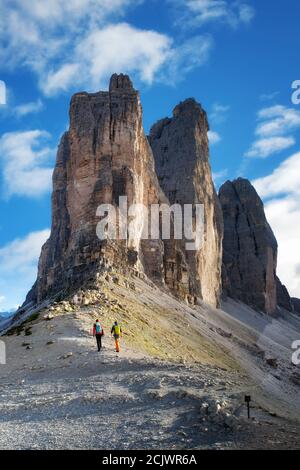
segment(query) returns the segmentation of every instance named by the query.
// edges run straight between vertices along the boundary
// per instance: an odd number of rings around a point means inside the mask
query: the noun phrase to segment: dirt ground
[[[300,336],[300,323],[296,318],[272,320],[232,301],[226,303],[221,311],[202,305],[188,306],[151,285],[135,279],[131,289],[120,276],[118,282],[104,281],[99,292],[90,292],[81,303],[64,302],[31,313],[26,323],[14,331],[12,335],[3,337],[7,348],[7,364],[0,367],[0,449],[300,449],[299,386],[296,381],[298,369],[290,363],[290,343]],[[102,351],[98,353],[94,339],[89,333],[95,318],[101,319],[105,332]],[[121,353],[117,355],[109,330],[115,318],[122,324],[123,332]],[[248,421],[244,399],[246,394],[252,397],[251,419]],[[276,359],[276,367],[269,365],[269,358]]]

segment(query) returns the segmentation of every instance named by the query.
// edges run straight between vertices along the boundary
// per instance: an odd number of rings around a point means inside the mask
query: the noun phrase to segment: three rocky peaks
[[[98,273],[112,268],[147,278],[190,302],[200,299],[215,306],[219,305],[222,293],[269,314],[275,314],[279,306],[294,312],[294,305],[287,291],[276,276],[277,242],[266,219],[262,202],[249,181],[241,179],[223,184],[218,198],[213,182],[209,160],[208,123],[206,113],[194,99],[188,99],[175,107],[172,118],[163,119],[153,126],[147,139],[142,124],[142,110],[139,93],[134,88],[128,76],[114,74],[111,79],[108,92],[89,93],[81,92],[72,97],[70,108],[70,128],[63,136],[59,145],[53,179],[51,236],[43,247],[39,262],[37,279],[23,306],[37,304],[46,299],[65,294],[97,278]],[[113,204],[118,212],[119,196],[127,196],[129,204],[142,204],[148,207],[153,204],[204,204],[204,235],[202,249],[186,251],[185,240],[143,240],[138,225],[134,241],[118,240],[101,241],[96,235],[97,218],[96,211],[99,204]]]

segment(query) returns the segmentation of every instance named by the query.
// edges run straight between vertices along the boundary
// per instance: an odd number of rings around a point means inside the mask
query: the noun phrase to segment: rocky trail
[[[270,414],[256,407],[252,412],[257,417],[249,422],[246,418],[242,403],[244,382],[237,384],[236,374],[231,374],[218,368],[167,364],[147,358],[127,359],[125,351],[118,357],[107,347],[99,354],[93,349],[83,354],[81,362],[68,357],[62,367],[48,371],[43,370],[18,375],[19,387],[15,382],[1,381],[1,402],[0,411],[1,449],[154,449],[261,448],[295,448],[299,443],[299,427],[280,419],[272,418]]]
[[[270,352],[278,333],[279,325],[271,327],[266,318],[243,308],[242,304],[228,304],[231,314],[205,306],[188,306],[140,280],[135,280],[131,290],[123,287],[124,281],[120,276],[118,281],[103,281],[101,292],[86,294],[80,306],[65,301],[33,314],[9,336],[3,336],[7,347],[7,366],[1,366],[0,389],[0,449],[181,449],[300,448],[300,426],[296,419],[298,385],[290,383],[281,372],[284,356],[276,356],[280,366],[275,370],[263,362],[251,344],[254,340],[257,348],[267,349],[267,337],[256,332],[263,328],[270,341]],[[115,317],[121,322],[124,330],[121,354],[114,353],[113,339],[109,336],[109,327]],[[89,331],[96,316],[101,319],[106,333],[103,350],[99,353]],[[246,392],[252,395],[251,421],[247,419],[244,398]],[[95,300],[97,295],[107,299],[105,307]],[[174,332],[170,336],[170,315],[172,311]],[[295,334],[295,324],[290,333]],[[181,331],[180,338],[175,328]],[[129,310],[132,317],[126,317]]]

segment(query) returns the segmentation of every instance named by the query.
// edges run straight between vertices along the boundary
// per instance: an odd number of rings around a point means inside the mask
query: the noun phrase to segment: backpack
[[[118,336],[120,336],[120,326],[118,325],[114,325],[114,334]]]
[[[96,334],[101,335],[103,334],[103,330],[101,324],[99,323],[97,323],[95,324]]]

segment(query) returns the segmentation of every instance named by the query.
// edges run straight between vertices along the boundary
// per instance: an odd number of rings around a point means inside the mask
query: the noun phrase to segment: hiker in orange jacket
[[[114,337],[115,341],[116,352],[119,353],[120,351],[120,345],[119,341],[120,337],[122,334],[122,330],[117,321],[115,321],[112,327],[111,331],[111,335]]]
[[[97,347],[98,347],[98,351],[99,353],[102,347],[102,336],[104,336],[104,330],[101,324],[97,318],[95,325],[94,323],[93,328],[93,336],[96,337]]]

